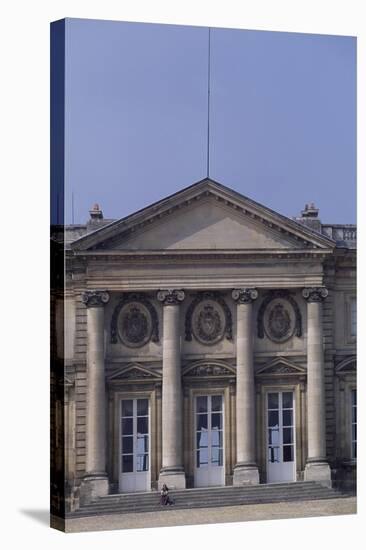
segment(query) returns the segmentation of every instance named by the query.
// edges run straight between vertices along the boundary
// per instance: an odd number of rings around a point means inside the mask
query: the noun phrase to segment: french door
[[[149,422],[149,399],[122,399],[120,407],[120,465],[119,488],[121,492],[147,491],[151,489],[150,476],[150,440],[149,433],[150,429]]]
[[[294,396],[293,391],[280,391],[267,393],[267,424],[266,428],[267,454],[267,482],[296,481],[295,452],[295,439]]]
[[[224,458],[224,449],[223,445],[224,437],[223,423],[224,419],[223,400],[222,395],[200,395],[195,398],[195,424],[194,428],[195,446],[194,450],[195,460],[194,481],[196,487],[213,486],[225,485]]]

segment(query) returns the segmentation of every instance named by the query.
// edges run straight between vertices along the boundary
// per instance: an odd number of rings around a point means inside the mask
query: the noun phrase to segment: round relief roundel
[[[265,310],[263,322],[265,331],[267,335],[271,340],[279,343],[284,342],[293,336],[296,323],[295,313],[293,307],[286,299],[280,298],[275,298],[269,302]]]
[[[197,304],[193,312],[192,319],[192,330],[194,335],[197,340],[204,344],[215,344],[223,338],[225,332],[226,326],[225,314],[220,304],[213,300],[206,299]]]
[[[118,323],[118,332],[122,343],[129,347],[140,347],[146,344],[150,340],[152,329],[152,324],[150,312],[148,310],[144,305],[138,302],[130,302],[123,306],[119,314]]]

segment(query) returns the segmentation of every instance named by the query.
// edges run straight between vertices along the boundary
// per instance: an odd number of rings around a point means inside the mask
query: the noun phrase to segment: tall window
[[[357,303],[356,298],[352,298],[351,301],[350,305],[351,323],[351,335],[352,337],[356,337],[357,333]]]
[[[351,455],[353,459],[357,459],[357,390],[354,388],[351,392],[351,432],[352,436],[351,445]]]

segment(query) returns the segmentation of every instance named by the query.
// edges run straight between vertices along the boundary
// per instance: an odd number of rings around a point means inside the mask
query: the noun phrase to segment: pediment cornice
[[[357,360],[356,356],[349,356],[344,359],[337,364],[335,369],[337,374],[345,374],[349,372],[356,372],[357,370]]]
[[[276,375],[281,376],[302,375],[306,375],[307,370],[303,367],[296,364],[284,357],[277,357],[271,360],[263,366],[256,370],[256,376]]]
[[[149,369],[140,365],[141,364],[133,363],[119,369],[111,374],[107,378],[108,382],[118,381],[125,380],[146,380],[148,381],[161,380],[161,373],[156,372],[155,370]]]
[[[275,233],[289,242],[293,241],[297,248],[306,250],[321,249],[327,249],[332,250],[335,246],[335,242],[329,238],[314,232],[300,224],[216,182],[206,179],[139,211],[78,239],[71,244],[71,249],[75,251],[104,251],[113,249],[121,240],[130,238],[139,231],[147,231],[151,226],[169,216],[174,216],[177,212],[188,208],[202,201],[212,200],[216,203],[238,215],[247,218],[250,223],[262,228],[269,232]]]
[[[236,369],[230,365],[222,361],[208,361],[202,361],[196,362],[187,366],[183,368],[182,375],[189,378],[192,377],[219,377],[236,376]]]

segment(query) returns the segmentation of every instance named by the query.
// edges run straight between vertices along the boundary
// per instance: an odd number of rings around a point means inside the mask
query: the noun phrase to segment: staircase
[[[130,493],[109,495],[99,498],[91,503],[84,505],[76,511],[67,514],[67,518],[72,518],[99,515],[165,511],[177,509],[186,509],[244,505],[283,502],[328,499],[350,496],[333,489],[325,487],[313,481],[305,482],[268,484],[239,487],[228,486],[222,487],[186,489],[169,491],[169,495],[174,502],[174,506],[160,506],[160,493],[156,491],[140,493]]]

